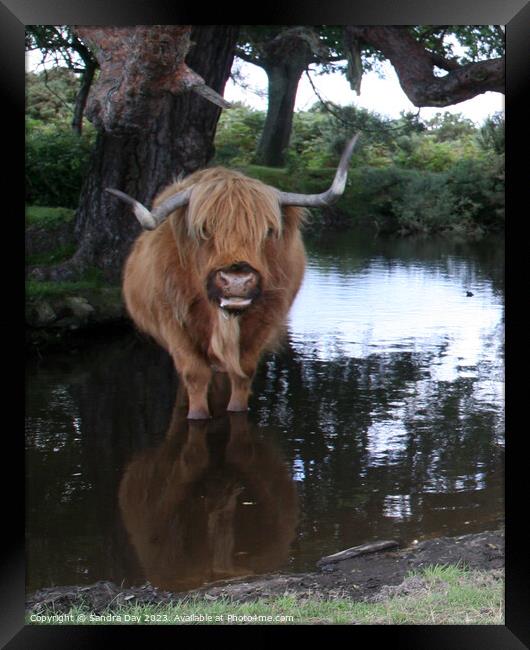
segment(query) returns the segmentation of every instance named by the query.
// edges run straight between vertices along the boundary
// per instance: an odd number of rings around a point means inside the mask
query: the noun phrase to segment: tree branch
[[[378,49],[391,62],[397,73],[402,89],[413,104],[418,107],[427,106],[443,107],[461,102],[472,98],[479,94],[489,91],[504,93],[504,58],[498,58],[461,65],[426,50],[422,44],[418,42],[407,28],[381,25],[375,26],[355,26],[345,26],[345,36],[350,41],[357,39]],[[441,77],[435,76],[433,72],[434,65],[446,70],[448,74]]]
[[[453,59],[448,59],[436,53],[431,53],[431,60],[434,66],[447,71],[457,70],[461,67],[457,60]]]

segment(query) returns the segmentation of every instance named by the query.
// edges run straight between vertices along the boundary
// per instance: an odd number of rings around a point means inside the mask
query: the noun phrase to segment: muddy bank
[[[498,575],[504,566],[504,530],[499,530],[454,537],[444,537],[424,541],[406,548],[393,548],[322,564],[314,572],[299,574],[278,573],[215,583],[206,587],[183,593],[173,593],[159,590],[149,584],[138,587],[124,589],[111,582],[99,582],[93,585],[80,587],[70,586],[42,589],[28,596],[26,602],[27,613],[38,613],[46,607],[53,607],[56,613],[67,612],[71,606],[84,602],[95,613],[116,608],[126,604],[160,604],[198,597],[213,601],[222,598],[240,602],[289,594],[301,599],[310,598],[320,598],[333,599],[345,597],[356,601],[369,600],[392,593],[392,587],[403,585],[406,575],[413,570],[418,570],[430,565],[459,564],[474,569],[488,571],[495,570]]]

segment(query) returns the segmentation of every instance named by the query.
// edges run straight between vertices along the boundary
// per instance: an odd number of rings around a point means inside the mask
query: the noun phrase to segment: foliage
[[[446,111],[443,113],[438,113],[436,116],[425,122],[425,130],[435,136],[436,141],[440,142],[453,141],[468,136],[472,136],[476,133],[476,128],[472,120],[464,117],[460,114],[454,114]]]
[[[462,141],[437,141],[436,137],[431,135],[400,136],[396,141],[396,148],[393,158],[394,163],[405,168],[429,171],[444,171],[457,162],[466,152],[466,145],[473,146],[472,142]]]
[[[26,131],[26,161],[25,174],[26,182],[25,197],[26,203],[43,206],[57,206],[73,208],[77,207],[81,186],[88,167],[90,156],[95,140],[95,131],[88,128],[82,136],[77,135],[66,125],[48,125],[36,120],[28,119]]]
[[[218,137],[225,147],[223,163],[242,167],[244,172],[282,190],[312,193],[320,192],[327,188],[345,143],[356,130],[361,131],[361,138],[351,163],[347,186],[344,195],[337,205],[325,211],[314,211],[309,227],[316,228],[360,223],[373,224],[380,230],[405,234],[419,232],[423,233],[450,230],[472,234],[503,227],[504,213],[504,166],[503,145],[504,123],[502,114],[492,117],[479,129],[469,119],[446,112],[422,123],[415,114],[403,114],[395,121],[354,106],[334,107],[332,114],[318,103],[307,111],[295,113],[292,138],[285,168],[276,169],[249,165],[252,156],[251,119],[257,128],[258,122],[253,111],[241,105],[233,115],[223,114]]]
[[[300,112],[295,114],[293,138],[291,144],[291,157],[295,156],[301,160],[303,166],[309,169],[317,169],[323,167],[335,167],[347,141],[351,138],[353,133],[362,132],[362,142],[358,145],[355,155],[357,160],[365,160],[370,146],[376,145],[388,146],[391,141],[390,121],[365,109],[352,106],[334,107],[332,114],[320,105],[316,104],[306,113]]]
[[[265,121],[265,116],[264,112],[250,109],[240,104],[236,104],[228,111],[223,111],[217,126],[215,144],[216,150],[214,164],[224,165],[229,163],[233,165],[242,165],[249,164],[253,158],[257,147],[257,142]]]
[[[315,210],[311,223],[327,227],[336,224],[371,223],[381,230],[403,233],[428,232],[451,229],[475,233],[504,226],[504,119],[502,114],[493,115],[478,129],[470,120],[447,112],[423,122],[413,113],[403,114],[397,119],[389,119],[355,106],[333,107],[332,113],[320,104],[316,104],[309,110],[295,113],[290,147],[285,168],[260,167],[252,164],[259,134],[266,115],[240,104],[221,114],[215,139],[216,153],[212,163],[239,168],[246,173],[282,190],[312,193],[321,192],[328,187],[346,140],[356,131],[361,131],[361,138],[353,157],[345,193],[339,203],[327,212]],[[61,104],[38,105],[38,90],[34,87],[28,109],[32,117],[27,118],[27,138],[26,201],[36,205],[76,207],[83,177],[95,139],[95,130],[89,127],[81,138],[71,132]],[[69,74],[61,73],[51,81],[69,90]]]
[[[451,191],[457,198],[468,220],[490,229],[502,228],[504,224],[505,206],[505,184],[504,155],[495,157],[476,159],[469,158],[458,161],[449,171],[447,175],[447,182]]]
[[[493,153],[497,155],[503,155],[505,148],[505,125],[504,116],[502,113],[498,112],[487,118],[478,133],[477,138],[479,146],[487,153]]]
[[[43,71],[37,74],[32,72],[26,72],[26,117],[45,122],[61,122],[65,124],[72,120],[76,95],[78,90],[78,83],[75,73],[63,67]]]
[[[421,171],[417,169],[408,169],[394,165],[380,169],[366,168],[362,170],[361,190],[355,200],[363,205],[362,221],[375,224],[378,229],[402,234],[429,233],[450,230],[476,236],[487,230],[501,229],[504,224],[504,180],[502,159],[491,161],[469,158],[455,162],[447,171]]]
[[[424,233],[449,228],[462,221],[462,215],[457,197],[451,191],[447,183],[447,179],[444,174],[428,173],[414,173],[403,187],[400,193],[399,199],[396,203],[395,210],[401,233],[417,232]]]
[[[456,60],[460,66],[486,59],[504,56],[505,44],[504,30],[498,25],[430,25],[428,26],[415,26],[411,28],[414,35],[429,51],[448,59]],[[458,55],[454,52],[458,47],[462,50]]]
[[[74,220],[75,211],[69,208],[34,206],[26,206],[26,225],[36,226],[47,229],[52,229],[62,224]]]
[[[281,190],[288,191],[292,190],[293,186],[296,182],[285,168],[274,168],[256,165],[238,165],[237,169],[243,173],[253,178],[255,178],[269,185],[276,187]]]

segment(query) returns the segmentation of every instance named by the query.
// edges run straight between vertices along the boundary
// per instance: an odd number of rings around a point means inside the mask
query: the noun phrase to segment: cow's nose
[[[258,281],[257,274],[254,272],[242,272],[222,271],[222,270],[218,272],[218,282],[220,287],[223,291],[232,295],[245,296],[255,289]]]
[[[230,265],[219,268],[210,275],[207,284],[208,297],[215,302],[222,308],[229,311],[240,312],[244,310],[252,304],[259,296],[261,292],[260,284],[261,280],[260,275],[253,267],[246,263],[242,262]]]

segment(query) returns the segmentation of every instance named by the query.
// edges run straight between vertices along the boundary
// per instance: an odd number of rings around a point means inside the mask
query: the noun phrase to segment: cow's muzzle
[[[212,272],[208,278],[207,289],[209,298],[218,304],[220,308],[232,312],[240,312],[248,308],[260,294],[260,276],[258,272],[245,262],[239,262],[234,264],[221,268]]]

